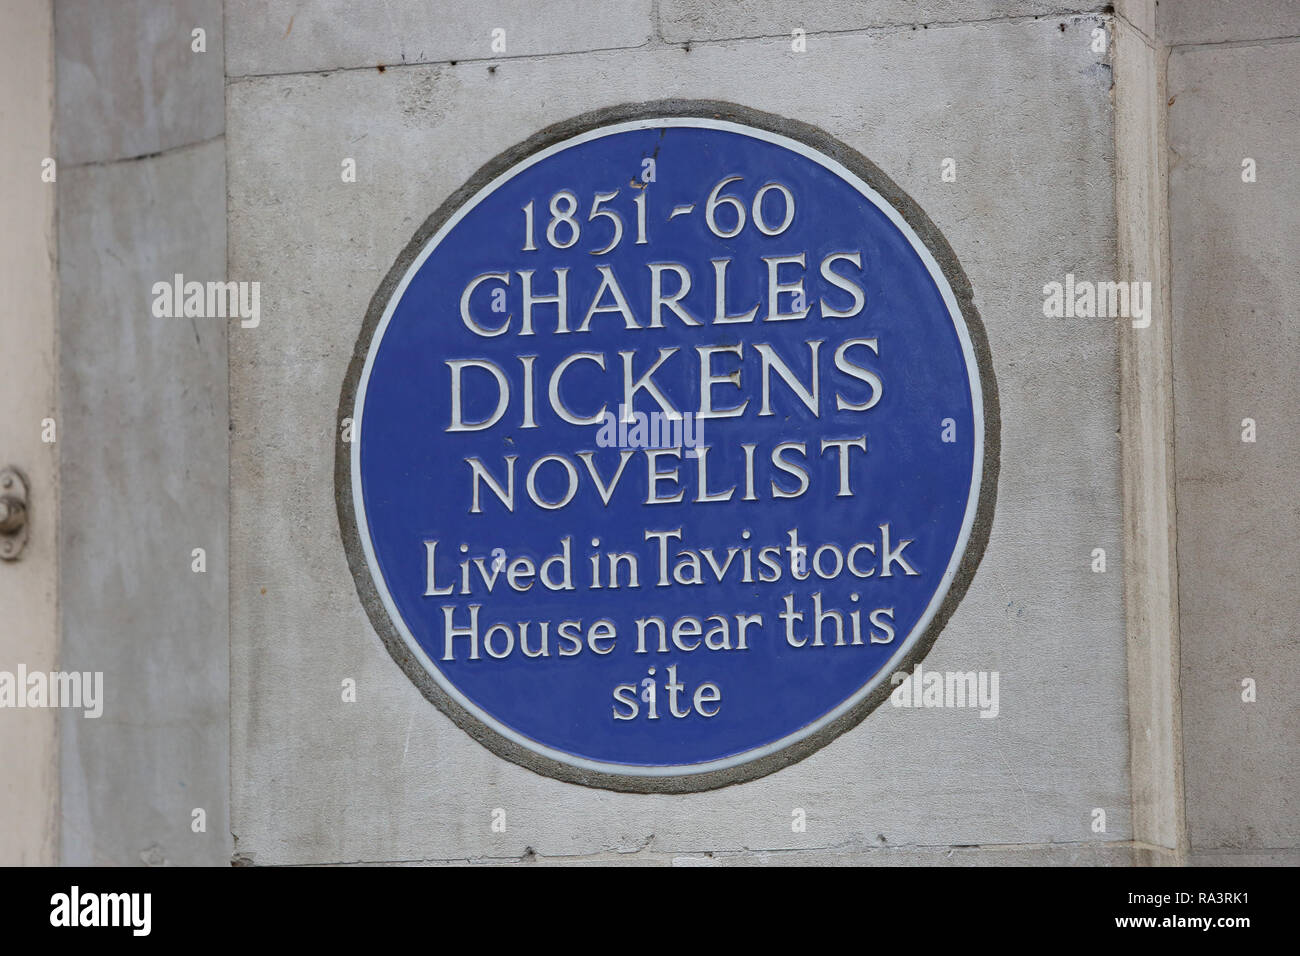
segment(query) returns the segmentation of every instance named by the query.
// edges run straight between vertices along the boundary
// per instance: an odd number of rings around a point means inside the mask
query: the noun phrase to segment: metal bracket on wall
[[[0,560],[13,561],[20,557],[28,536],[27,513],[27,484],[21,473],[13,466],[0,470]]]

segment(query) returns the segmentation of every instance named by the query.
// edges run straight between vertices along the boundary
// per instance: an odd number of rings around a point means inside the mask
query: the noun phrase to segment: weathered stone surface
[[[1044,319],[1042,286],[1069,273],[1095,280],[1114,278],[1116,236],[1110,63],[1087,42],[1098,20],[1024,20],[818,39],[816,56],[790,53],[788,38],[627,52],[398,68],[233,80],[228,89],[231,277],[262,281],[262,326],[232,332],[232,796],[236,850],[258,863],[468,859],[620,853],[649,845],[669,855],[877,844],[897,846],[1100,844],[1127,839],[1130,829],[1125,635],[1122,602],[1116,328],[1110,319]],[[687,798],[622,795],[555,782],[498,759],[450,723],[405,678],[373,632],[356,595],[339,536],[332,479],[340,388],[369,299],[418,224],[483,163],[549,123],[604,106],[662,97],[717,98],[818,124],[881,166],[943,230],[970,278],[988,332],[1001,394],[1003,455],[998,510],[987,554],[969,593],[925,662],[928,667],[1001,672],[1002,716],[986,721],[971,711],[907,711],[886,706],[822,751],[769,778]],[[1111,557],[1107,574],[1090,571],[1097,546]],[[791,833],[792,808],[808,812],[807,832]],[[940,181],[943,158],[957,160],[957,183]],[[343,679],[357,680],[358,703],[341,702]],[[341,182],[341,161],[357,161],[357,183]],[[1106,833],[1091,831],[1093,808],[1107,811]],[[507,832],[491,832],[491,813],[506,809]]]
[[[95,720],[67,711],[61,713],[62,862],[76,865],[221,864],[229,861],[228,809],[227,350],[224,320],[153,317],[151,286],[178,273],[202,281],[224,276],[225,236],[212,222],[224,207],[224,143],[213,142],[138,161],[64,169],[59,173],[60,391],[59,447],[61,467],[60,584],[62,623],[61,669],[104,673],[104,713]],[[206,833],[191,832],[192,809],[206,810]],[[206,549],[206,573],[193,573],[191,552]]]
[[[222,0],[178,0],[161,5],[147,0],[115,0],[110,4],[91,0],[59,0],[55,4],[55,25],[57,121],[56,144],[60,163],[66,165],[142,156],[220,136],[224,123],[224,75]],[[192,30],[204,29],[206,52],[194,52]]]
[[[1300,230],[1300,111],[1289,91],[1300,82],[1300,43],[1175,49],[1169,60],[1170,220],[1174,311],[1175,441],[1184,736],[1188,827],[1192,848],[1267,849],[1295,847],[1300,840],[1300,708],[1295,691],[1300,675],[1300,657],[1295,652],[1300,603],[1295,556],[1300,523],[1296,473],[1300,441],[1294,422],[1300,391],[1294,367],[1300,344],[1295,305],[1300,287],[1294,264],[1296,235]],[[1257,685],[1258,702],[1244,703],[1242,681],[1250,677]],[[1243,182],[1243,159],[1256,161],[1256,183]],[[1243,442],[1243,421],[1256,422],[1256,441]]]
[[[598,4],[574,0],[551,0],[545,4],[522,0],[428,4],[427,0],[385,0],[381,3],[359,4],[345,0],[227,0],[226,20],[230,35],[227,47],[227,72],[230,77],[461,60],[490,60],[640,46],[652,38],[652,0],[602,0]]]
[[[1182,2],[1167,2],[1156,6],[1156,35],[1160,42],[1169,46],[1254,40],[1300,36],[1300,7],[1288,0],[1182,0]]]

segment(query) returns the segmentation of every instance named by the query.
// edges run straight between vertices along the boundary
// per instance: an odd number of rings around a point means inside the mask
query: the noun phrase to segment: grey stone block
[[[1175,425],[1183,726],[1188,829],[1192,848],[1261,849],[1296,846],[1300,839],[1300,708],[1295,691],[1300,678],[1300,659],[1295,652],[1300,603],[1294,554],[1300,528],[1296,472],[1300,443],[1293,419],[1300,400],[1294,360],[1300,349],[1295,307],[1300,287],[1294,265],[1294,238],[1300,230],[1300,112],[1289,92],[1300,82],[1300,43],[1175,49],[1169,61],[1170,222],[1173,278]],[[1257,182],[1242,182],[1242,162],[1247,156],[1257,163]],[[1256,681],[1258,702],[1243,703],[1243,679]],[[1256,442],[1242,442],[1244,418],[1257,423]]]
[[[213,142],[138,161],[64,169],[59,173],[60,403],[58,442],[61,463],[60,588],[62,627],[61,669],[104,673],[104,713],[95,720],[69,710],[61,714],[62,862],[75,865],[222,864],[229,861],[228,802],[227,404],[226,331],[222,319],[154,318],[150,286],[177,273],[202,281],[224,276],[224,143]],[[206,549],[206,574],[191,571],[191,551]],[[206,810],[206,834],[191,831],[193,808]]]
[[[115,0],[111,4],[90,0],[58,0],[55,4],[56,94],[56,144],[59,163],[67,165],[142,156],[217,137],[224,127],[224,68],[222,0],[182,0],[161,4],[145,0]],[[192,50],[192,31],[198,27],[206,31],[206,53]]]

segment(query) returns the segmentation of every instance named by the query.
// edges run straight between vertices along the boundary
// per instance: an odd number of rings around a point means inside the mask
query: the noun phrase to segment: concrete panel
[[[381,4],[358,4],[348,0],[227,0],[227,73],[230,77],[459,60],[500,60],[513,57],[642,46],[652,38],[652,0],[602,0],[597,4],[575,0],[551,0],[545,4],[521,0],[490,0],[474,3],[429,3],[425,0],[386,0]]]
[[[1300,839],[1300,758],[1300,706],[1295,691],[1300,674],[1295,631],[1300,609],[1295,550],[1300,531],[1296,470],[1300,447],[1294,419],[1300,396],[1295,368],[1300,342],[1295,303],[1300,297],[1300,282],[1295,269],[1295,237],[1300,229],[1300,109],[1291,93],[1300,82],[1300,42],[1177,49],[1169,59],[1170,215],[1174,312],[1175,436],[1182,643],[1182,677],[1188,826],[1192,848],[1270,849],[1295,847]],[[1247,156],[1257,163],[1257,183],[1242,182],[1242,163]],[[1256,681],[1258,702],[1242,702],[1245,678]],[[1244,442],[1242,421],[1257,422],[1257,441]]]
[[[55,4],[59,161],[66,165],[142,156],[219,136],[224,122],[222,0],[182,0],[161,4],[147,0],[57,0]],[[192,30],[205,30],[206,53],[193,52]]]
[[[677,43],[692,41],[765,36],[789,36],[798,27],[807,33],[851,31],[902,26],[927,30],[957,23],[1003,18],[1063,15],[1088,11],[1102,11],[1106,4],[1081,0],[925,0],[919,3],[914,0],[756,0],[739,4],[731,0],[659,0],[659,26],[663,39]]]
[[[259,864],[580,856],[652,848],[668,855],[857,846],[897,847],[1010,844],[1046,859],[1048,843],[1104,845],[1130,836],[1125,632],[1122,597],[1116,330],[1112,320],[1043,318],[1043,285],[1070,273],[1102,281],[1116,276],[1116,236],[1110,66],[1087,42],[1098,21],[1022,21],[820,39],[816,55],[793,55],[785,38],[720,45],[478,63],[238,80],[228,86],[231,276],[263,282],[263,324],[231,336],[232,812],[237,854]],[[910,193],[944,231],[970,278],[988,331],[1002,398],[1003,452],[998,511],[984,563],[925,666],[1001,671],[1002,714],[988,721],[969,711],[881,710],[817,754],[769,778],[687,798],[613,794],[549,780],[498,759],[457,729],[407,681],[373,632],[356,595],[340,541],[332,483],[339,391],[368,302],[393,260],[425,217],[484,162],[548,124],[601,106],[670,96],[724,99],[820,125],[874,161]],[[1106,548],[1112,570],[1094,575],[1089,565],[1094,547]],[[956,158],[958,182],[940,181],[942,158]],[[808,812],[807,833],[791,833],[792,808]],[[340,681],[357,680],[358,702],[341,702]],[[357,183],[341,183],[340,163],[356,158]],[[1091,832],[1093,808],[1107,811],[1106,833]],[[507,832],[491,831],[491,813],[506,809]]]
[[[200,281],[224,276],[224,143],[214,142],[137,161],[65,169],[59,174],[59,232],[62,521],[60,539],[63,637],[62,668],[104,673],[104,714],[95,720],[65,713],[62,722],[62,861],[69,864],[219,864],[228,860],[227,458],[226,335],[223,319],[154,318],[151,286],[178,273]],[[206,810],[206,833],[191,832],[191,810]],[[206,573],[193,573],[191,551],[206,548]]]
[[[1291,0],[1171,0],[1156,7],[1156,36],[1161,43],[1168,46],[1300,36],[1300,6]]]

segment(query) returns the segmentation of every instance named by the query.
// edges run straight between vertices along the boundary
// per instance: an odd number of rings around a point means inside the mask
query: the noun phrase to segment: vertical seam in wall
[[[231,348],[230,337],[236,324],[227,324],[225,408],[226,474],[225,490],[226,542],[226,599],[227,617],[226,640],[227,692],[227,742],[226,797],[227,817],[225,825],[230,836],[231,860],[226,861],[232,865],[237,852],[237,837],[234,832],[234,802],[235,798],[234,757],[235,750],[234,731],[233,643],[234,611],[232,604],[233,510],[233,468],[232,441]],[[221,124],[223,145],[222,153],[223,207],[221,211],[225,258],[224,269],[226,281],[230,279],[230,250],[229,233],[230,211],[229,168],[230,150],[227,132],[229,116],[228,48],[229,40],[227,1],[222,0],[222,77],[223,111]]]
[[[1141,822],[1140,804],[1141,790],[1138,785],[1140,754],[1133,744],[1133,725],[1140,715],[1135,714],[1133,704],[1133,669],[1132,624],[1134,614],[1132,588],[1128,577],[1133,548],[1132,534],[1131,439],[1126,433],[1126,411],[1131,400],[1133,364],[1126,352],[1125,333],[1122,321],[1116,327],[1116,349],[1118,361],[1118,397],[1121,440],[1121,472],[1120,481],[1124,558],[1121,568],[1125,576],[1123,587],[1125,650],[1125,703],[1127,714],[1128,781],[1130,805],[1130,824],[1134,848],[1134,863],[1139,860],[1139,847],[1146,846],[1149,835]],[[1121,41],[1127,21],[1115,17],[1111,40],[1113,96],[1112,102],[1113,128],[1115,223],[1115,262],[1118,280],[1124,280],[1127,272],[1125,229],[1125,195],[1121,186],[1127,179],[1128,147],[1125,142],[1126,120],[1122,106],[1128,96],[1126,86],[1129,70],[1124,61],[1124,48]]]
[[[1158,145],[1159,149],[1158,160],[1164,170],[1162,199],[1165,211],[1166,227],[1163,239],[1167,287],[1166,308],[1169,325],[1166,359],[1169,371],[1168,392],[1168,420],[1170,460],[1168,494],[1173,511],[1171,552],[1173,591],[1171,595],[1174,635],[1172,667],[1176,668],[1174,678],[1178,691],[1174,716],[1174,732],[1177,751],[1176,782],[1180,810],[1176,824],[1179,850],[1185,857],[1191,850],[1187,820],[1187,802],[1185,764],[1185,746],[1182,733],[1181,706],[1183,687],[1180,634],[1181,628],[1182,584],[1179,569],[1178,533],[1179,521],[1177,483],[1178,465],[1175,365],[1174,263],[1169,219],[1172,213],[1172,173],[1168,167],[1170,151],[1168,64],[1173,47],[1156,47],[1157,67],[1156,73],[1159,113]]]
[[[57,187],[58,164],[55,160],[56,184],[48,210],[50,229],[48,252],[50,259],[52,358],[49,404],[56,429],[61,425],[61,328],[59,256],[59,191]],[[62,499],[63,447],[56,439],[52,465],[51,510],[53,556],[54,650],[55,669],[62,669],[63,646],[61,517]],[[62,753],[64,710],[58,709],[55,723],[50,772],[54,790],[50,806],[49,831],[51,861],[55,866],[63,863],[62,838],[63,790]],[[58,156],[57,87],[57,57],[55,0],[50,0],[48,6],[50,18],[47,87],[50,99],[48,140],[53,158]]]
[[[1134,29],[1144,63],[1124,61],[1130,44],[1114,45],[1120,80],[1116,89],[1116,182],[1118,262],[1120,280],[1148,279],[1152,285],[1150,335],[1165,335],[1149,346],[1121,324],[1121,423],[1124,464],[1126,644],[1129,662],[1129,766],[1136,862],[1184,864],[1186,857],[1185,800],[1182,768],[1181,695],[1178,637],[1177,522],[1173,449],[1172,312],[1169,277],[1170,255],[1166,117],[1162,50]],[[1151,738],[1152,726],[1168,729]]]
[[[1173,771],[1175,861],[1186,865],[1188,850],[1182,718],[1181,612],[1179,564],[1175,393],[1173,353],[1175,330],[1172,276],[1173,262],[1170,223],[1170,181],[1168,165],[1168,94],[1166,68],[1168,52],[1158,45],[1154,47],[1156,95],[1156,174],[1162,187],[1157,193],[1163,215],[1163,230],[1159,239],[1163,256],[1162,297],[1168,332],[1163,351],[1167,378],[1164,385],[1166,408],[1164,426],[1168,439],[1168,459],[1165,478],[1165,492],[1170,520],[1167,534],[1170,626],[1168,667],[1172,670],[1171,685],[1176,691],[1170,702]]]

